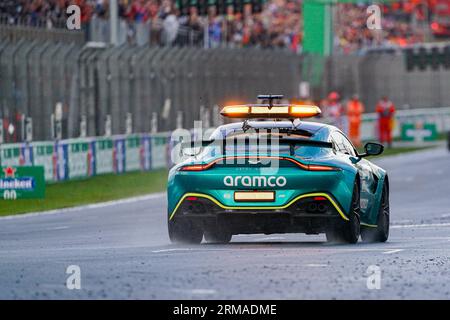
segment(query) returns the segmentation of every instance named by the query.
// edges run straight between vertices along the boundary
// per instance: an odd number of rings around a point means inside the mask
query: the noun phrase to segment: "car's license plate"
[[[271,202],[275,200],[275,192],[273,191],[236,191],[234,194],[234,200],[238,202],[241,201],[246,201],[265,202]]]

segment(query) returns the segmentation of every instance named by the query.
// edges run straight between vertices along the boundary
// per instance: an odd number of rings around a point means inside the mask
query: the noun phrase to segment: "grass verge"
[[[0,211],[0,216],[12,215],[29,212],[36,212],[102,202],[152,193],[164,191],[166,187],[167,177],[167,170],[159,170],[150,172],[137,172],[118,175],[110,174],[97,176],[84,180],[69,181],[61,183],[50,184],[46,186],[46,199],[1,200]]]

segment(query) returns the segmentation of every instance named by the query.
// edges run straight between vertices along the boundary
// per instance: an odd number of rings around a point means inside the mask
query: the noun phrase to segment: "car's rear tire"
[[[218,227],[213,227],[215,228],[210,228],[206,230],[205,229],[204,235],[206,242],[211,243],[221,244],[225,244],[230,242],[232,238],[232,236],[231,232],[222,229]]]
[[[168,231],[169,237],[171,242],[177,244],[200,244],[202,240],[203,236],[203,231],[197,226],[190,221],[185,219],[179,220],[174,219],[168,221]]]
[[[350,243],[352,244],[357,243],[360,235],[360,191],[358,182],[356,181],[354,185],[353,192],[351,208],[350,212],[348,216],[349,221],[340,221],[329,228],[326,232],[326,237],[328,242],[339,243]]]
[[[384,183],[383,188],[381,199],[380,207],[377,222],[377,227],[363,227],[361,230],[361,237],[364,242],[386,242],[389,236],[390,216],[389,191],[387,183]]]

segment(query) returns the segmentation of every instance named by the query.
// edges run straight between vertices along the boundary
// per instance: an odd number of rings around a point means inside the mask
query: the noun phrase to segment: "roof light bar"
[[[321,114],[321,111],[319,107],[311,105],[300,105],[278,104],[273,105],[273,106],[265,104],[258,104],[254,105],[243,105],[225,106],[221,111],[221,116],[232,118],[246,118],[244,119],[257,118],[282,119],[309,118]]]

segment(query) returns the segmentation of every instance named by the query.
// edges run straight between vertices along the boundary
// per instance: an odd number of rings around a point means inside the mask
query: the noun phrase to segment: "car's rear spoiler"
[[[297,138],[281,138],[277,140],[278,144],[288,144],[290,147],[290,154],[293,155],[295,154],[295,145],[301,145],[313,147],[326,148],[332,148],[332,142],[327,142],[307,139]],[[181,148],[207,147],[214,145],[225,148],[226,145],[233,141],[235,144],[239,139],[219,139],[217,140],[208,140],[185,142],[181,142]],[[244,139],[244,144],[248,145],[250,140],[248,139]],[[269,146],[271,140],[267,140]]]

